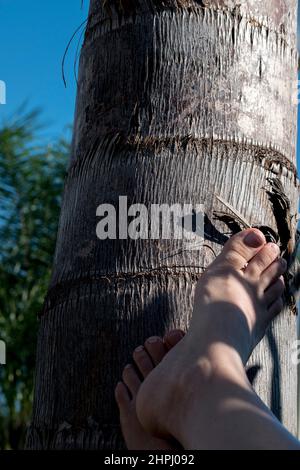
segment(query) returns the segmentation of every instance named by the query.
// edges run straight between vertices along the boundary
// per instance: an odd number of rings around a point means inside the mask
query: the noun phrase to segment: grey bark
[[[288,238],[294,240],[298,187],[295,168],[297,55],[296,50],[296,0],[243,1],[149,0],[115,2],[91,0],[89,19],[81,57],[73,144],[63,200],[52,279],[41,317],[38,344],[34,411],[27,441],[27,448],[113,448],[122,446],[118,428],[118,415],[114,399],[114,388],[134,348],[150,335],[163,333],[174,327],[187,328],[192,311],[194,287],[205,267],[222,248],[231,231],[215,212],[231,213],[213,196],[216,192],[254,225],[270,227],[279,236],[284,252]],[[99,240],[96,236],[96,207],[102,203],[118,204],[119,195],[127,195],[129,204],[193,203],[205,205],[205,246],[199,251],[186,251],[179,240]],[[256,366],[255,384],[257,391],[290,430],[296,432],[297,372],[291,361],[291,346],[296,337],[296,319],[287,307],[270,330],[267,337],[253,354],[250,365]],[[284,236],[284,222],[268,198],[274,181],[280,182],[288,204],[284,210],[289,229],[288,237]]]

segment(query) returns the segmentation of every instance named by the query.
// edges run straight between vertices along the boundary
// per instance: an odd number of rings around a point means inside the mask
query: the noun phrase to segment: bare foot
[[[120,412],[120,419],[123,436],[129,450],[168,450],[177,448],[167,440],[159,439],[152,436],[143,429],[137,417],[136,410],[136,397],[142,382],[137,372],[136,368],[132,365],[128,364],[124,369],[123,374],[123,382],[118,382],[115,392],[115,396]],[[134,361],[139,372],[142,377],[146,378],[149,374],[161,361],[171,348],[175,346],[183,337],[184,333],[179,330],[174,330],[165,335],[163,340],[159,337],[154,337],[148,338],[144,345],[136,348],[133,354]]]
[[[286,269],[286,262],[279,258],[279,247],[271,242],[267,244],[263,234],[255,229],[249,229],[233,236],[226,244],[222,252],[209,267],[198,283],[196,290],[194,310],[189,332],[164,358],[161,362],[147,377],[141,386],[137,396],[137,415],[144,429],[151,435],[167,439],[172,436],[186,448],[209,448],[214,437],[219,435],[221,440],[226,440],[226,446],[234,434],[232,428],[234,420],[223,411],[232,405],[231,397],[235,396],[234,406],[238,407],[247,401],[245,397],[253,392],[244,370],[244,366],[254,348],[262,338],[269,323],[281,311],[283,304],[281,297],[284,290],[284,282],[282,276]],[[223,409],[223,396],[228,393],[228,401]],[[219,419],[212,423],[212,417],[219,413]]]

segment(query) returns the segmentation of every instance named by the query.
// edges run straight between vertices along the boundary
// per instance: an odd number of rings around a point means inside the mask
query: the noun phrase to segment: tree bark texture
[[[136,0],[109,1],[91,0],[89,18],[81,56],[73,144],[66,182],[51,284],[41,315],[38,345],[34,410],[27,441],[27,448],[46,449],[79,448],[88,449],[121,447],[114,388],[134,348],[151,335],[162,335],[172,327],[187,328],[192,311],[194,287],[204,269],[221,250],[224,243],[238,227],[238,222],[228,208],[214,196],[219,195],[253,225],[267,227],[278,236],[285,256],[295,238],[298,188],[295,165],[297,65],[296,38],[296,0],[197,1],[193,0]],[[198,251],[184,251],[181,240],[99,240],[96,236],[96,207],[103,203],[110,203],[117,207],[120,194],[128,197],[128,204],[203,203],[205,207],[205,245]],[[292,433],[296,433],[297,369],[291,362],[291,346],[296,337],[296,317],[291,313],[291,303],[271,327],[265,339],[255,351],[249,363],[256,390]]]

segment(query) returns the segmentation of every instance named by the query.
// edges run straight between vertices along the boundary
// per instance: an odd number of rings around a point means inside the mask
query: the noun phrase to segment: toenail
[[[265,242],[263,234],[260,231],[256,230],[248,233],[244,240],[245,244],[253,248],[257,248],[263,244]]]
[[[276,253],[279,254],[280,252],[280,250],[277,244],[273,243],[269,243],[270,248]]]
[[[144,349],[144,347],[142,346],[138,346],[135,350],[135,352],[142,352]]]
[[[157,337],[153,336],[155,337],[151,337],[147,339],[147,343],[152,343],[150,344],[155,343],[156,343],[161,340],[159,339],[161,338]]]

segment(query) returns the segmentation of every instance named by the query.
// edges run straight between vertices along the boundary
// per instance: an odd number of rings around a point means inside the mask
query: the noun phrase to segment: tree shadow
[[[266,337],[268,341],[269,346],[273,361],[272,379],[271,386],[271,400],[270,407],[275,416],[281,421],[282,417],[282,405],[280,385],[281,375],[281,368],[280,364],[278,347],[276,341],[275,337],[270,326],[267,332]]]

